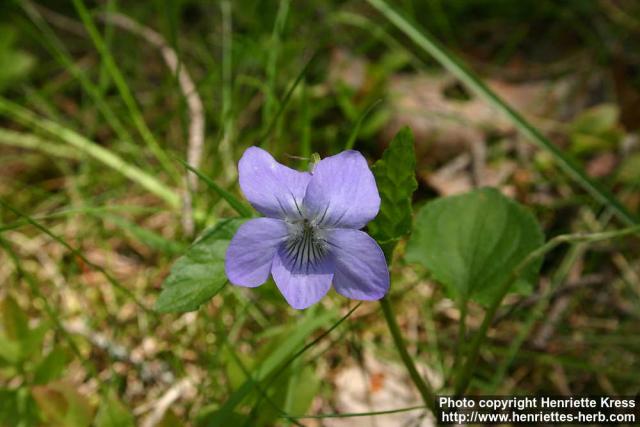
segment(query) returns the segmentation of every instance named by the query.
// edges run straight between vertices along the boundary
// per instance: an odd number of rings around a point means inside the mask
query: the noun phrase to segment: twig
[[[157,425],[161,422],[164,415],[171,405],[183,395],[195,388],[190,378],[184,378],[171,387],[157,400],[144,405],[143,407],[137,408],[135,412],[139,414],[153,407],[153,410],[144,420],[140,425],[143,427],[152,427]]]
[[[94,347],[106,352],[114,359],[128,364],[137,369],[140,373],[140,377],[143,382],[154,381],[162,383],[173,383],[174,376],[167,364],[163,363],[161,369],[155,369],[146,361],[139,357],[134,356],[130,350],[124,346],[113,341],[105,334],[92,330],[83,321],[68,321],[63,324],[66,331],[83,337],[89,341]]]
[[[149,43],[159,49],[164,60],[170,70],[178,80],[179,86],[187,104],[190,119],[188,139],[187,160],[188,164],[197,169],[201,162],[204,143],[204,135],[205,121],[203,104],[196,87],[187,69],[179,59],[175,51],[160,34],[148,27],[140,24],[125,15],[117,13],[103,13],[97,16],[101,20],[113,24],[142,38]],[[182,223],[185,234],[192,235],[194,231],[192,193],[197,191],[198,181],[194,173],[187,171],[185,179],[185,188],[182,200]],[[85,28],[74,20],[40,5],[35,5],[39,12],[52,24],[67,31],[79,36],[86,35]]]
[[[204,133],[205,121],[203,104],[196,87],[184,64],[179,59],[176,52],[159,33],[146,26],[141,25],[125,15],[117,13],[104,13],[97,16],[102,20],[112,24],[141,37],[149,43],[159,49],[164,60],[170,70],[178,80],[179,86],[187,104],[190,122],[188,136],[187,163],[195,168],[199,168],[201,161],[204,142]],[[186,186],[183,198],[182,224],[186,234],[192,235],[194,230],[192,201],[191,193],[197,191],[198,181],[196,176],[192,171],[187,171],[185,182]]]

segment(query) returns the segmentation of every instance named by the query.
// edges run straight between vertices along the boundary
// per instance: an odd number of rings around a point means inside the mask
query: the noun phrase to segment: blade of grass
[[[500,290],[499,296],[485,313],[482,324],[476,333],[469,346],[466,360],[456,379],[455,390],[455,395],[462,395],[466,390],[471,380],[476,364],[480,347],[487,335],[487,332],[492,322],[496,312],[505,296],[511,288],[514,282],[531,263],[542,257],[558,246],[565,243],[592,243],[626,236],[636,234],[640,232],[640,225],[612,231],[593,233],[580,233],[561,235],[555,237],[551,239],[537,249],[528,254],[512,272],[510,279],[506,281]]]
[[[8,241],[0,236],[0,246],[8,253],[14,264],[17,274],[26,281],[31,291],[37,298],[41,300],[42,304],[47,315],[60,334],[64,339],[76,357],[85,368],[95,379],[101,383],[96,367],[91,359],[83,356],[79,348],[73,338],[64,326],[57,311],[50,303],[48,298],[42,292],[40,288],[40,283],[28,272],[23,269],[20,263],[20,259],[14,251]]]
[[[271,375],[277,368],[287,361],[287,357],[294,352],[297,347],[313,332],[318,328],[329,322],[336,315],[332,312],[327,312],[320,315],[306,316],[300,321],[298,326],[288,338],[277,348],[257,367],[253,370],[252,375],[253,381],[247,380],[236,390],[232,393],[216,414],[211,418],[207,424],[212,426],[229,425],[229,419],[237,405],[241,403],[254,389],[255,382],[261,382]]]
[[[49,236],[68,250],[75,256],[82,260],[86,264],[102,274],[112,286],[126,296],[132,299],[144,312],[155,314],[153,310],[150,309],[143,303],[127,288],[123,285],[102,267],[94,263],[90,260],[79,250],[73,247],[61,237],[54,233],[45,226],[36,221],[30,216],[14,207],[1,198],[0,199],[0,204],[16,215],[24,219],[32,225]]]
[[[252,377],[251,373],[237,354],[233,345],[229,342],[224,333],[220,333],[224,344],[229,352],[235,363],[241,370],[246,378],[258,391],[260,395],[260,399],[266,401],[269,405],[272,408],[282,417],[288,420],[299,427],[305,427],[277,405],[267,394],[267,390],[257,381]],[[253,419],[252,417],[248,417],[248,419]]]
[[[178,160],[189,170],[196,174],[201,179],[214,191],[222,198],[242,217],[249,218],[253,216],[253,211],[247,206],[239,200],[232,194],[220,186],[204,174],[181,159]]]
[[[350,317],[361,304],[361,302],[359,302],[341,318],[328,329],[315,339],[313,340],[291,356],[273,375],[265,385],[265,389],[268,389],[278,378],[281,374],[285,372],[288,367],[304,353],[311,348],[312,348],[327,336],[348,318]],[[258,400],[252,409],[249,419],[252,419],[256,417],[262,399],[258,399]],[[316,313],[312,311],[308,314],[311,318]]]
[[[110,75],[106,61],[101,61],[98,79],[98,87],[101,95],[104,95],[110,84]],[[103,38],[106,50],[110,51],[113,41],[115,25],[108,21],[104,23],[104,34]],[[104,13],[109,14],[117,12],[117,0],[108,0],[104,6]]]
[[[319,52],[317,50],[310,58],[306,63],[296,78],[287,91],[284,98],[280,103],[279,108],[271,120],[269,125],[266,130],[259,139],[262,145],[266,144],[267,140],[270,136],[276,125],[278,120],[284,111],[293,93],[298,85],[302,80],[306,74],[310,66],[318,56]]]
[[[266,68],[267,86],[266,100],[263,112],[263,123],[269,123],[269,127],[274,126],[277,114],[275,114],[277,102],[276,91],[276,87],[277,83],[276,78],[278,74],[278,61],[281,49],[282,36],[289,12],[289,8],[291,0],[280,0],[279,3],[269,46],[269,52],[267,58]],[[271,132],[265,132],[266,135]]]
[[[138,241],[144,245],[154,250],[167,255],[172,256],[182,255],[186,249],[186,245],[176,241],[168,239],[156,232],[128,220],[123,217],[107,213],[103,213],[95,217],[103,218],[107,221],[112,223],[129,234]]]
[[[88,214],[97,217],[107,216],[114,212],[123,212],[128,214],[137,213],[157,213],[162,210],[159,208],[152,208],[133,205],[118,205],[116,206],[88,206],[72,207],[67,209],[63,209],[46,215],[32,216],[33,219],[37,221],[59,218],[81,214]],[[0,232],[7,230],[11,230],[19,228],[29,224],[26,220],[18,220],[8,224],[0,224]]]
[[[535,127],[494,92],[461,61],[444,47],[431,35],[420,29],[390,6],[383,0],[366,0],[378,11],[417,45],[439,62],[446,69],[463,83],[471,90],[506,116],[521,133],[539,147],[549,152],[562,170],[599,202],[610,207],[621,221],[628,225],[638,224],[638,219],[632,214],[619,202],[615,196],[597,182],[588,177],[576,161],[566,154],[549,140]]]
[[[345,150],[349,150],[353,148],[355,144],[357,138],[361,127],[364,120],[369,114],[382,100],[378,99],[369,105],[366,109],[360,116],[357,121],[353,129],[345,146]]]
[[[421,405],[423,406],[415,406],[395,409],[369,412],[347,413],[340,414],[338,413],[331,413],[325,414],[309,415],[295,416],[291,415],[290,418],[301,419],[313,419],[336,418],[349,418],[371,416],[391,414],[415,411],[420,410],[430,410],[427,406]]]
[[[536,322],[541,319],[544,315],[555,290],[566,280],[571,268],[574,264],[583,254],[585,243],[572,246],[561,262],[559,267],[552,277],[550,286],[545,290],[540,299],[533,307],[528,310],[517,333],[508,347],[508,351],[503,360],[497,368],[489,386],[492,395],[494,394],[498,387],[503,384],[507,371],[517,356],[518,352],[528,337]]]
[[[152,176],[125,161],[120,157],[77,133],[56,123],[40,117],[19,105],[0,96],[0,113],[5,115],[27,126],[44,131],[59,138],[68,144],[119,172],[128,178],[142,186],[168,203],[172,208],[180,208],[180,198],[176,193]]]
[[[24,149],[37,150],[49,155],[75,160],[81,159],[77,152],[64,145],[54,143],[33,134],[18,132],[2,128],[0,128],[0,144],[11,146]]]
[[[148,147],[162,165],[164,169],[176,183],[181,182],[181,177],[145,122],[137,103],[122,74],[98,30],[88,10],[82,0],[72,0],[75,8],[101,57],[101,58],[130,114],[135,126]]]
[[[309,95],[307,85],[303,80],[301,87],[300,111],[301,110],[302,134],[300,150],[301,162],[301,166],[303,170],[307,170],[310,157],[312,153],[311,146],[311,126],[312,120],[311,113],[311,109],[309,101]]]
[[[64,44],[60,40],[48,24],[43,18],[39,10],[30,2],[22,2],[21,6],[38,30],[42,33],[41,42],[51,53],[56,61],[66,69],[79,82],[83,89],[89,96],[106,121],[120,139],[133,146],[133,139],[121,121],[113,111],[104,98],[103,89],[93,84],[87,76],[86,72],[76,64]]]
[[[222,48],[223,52],[222,57],[222,106],[221,116],[222,130],[222,137],[219,146],[224,173],[227,182],[231,182],[235,177],[236,171],[234,167],[233,155],[234,121],[232,112],[233,92],[233,65],[232,61],[233,55],[232,43],[233,39],[232,3],[228,0],[223,0],[220,5],[222,14]]]

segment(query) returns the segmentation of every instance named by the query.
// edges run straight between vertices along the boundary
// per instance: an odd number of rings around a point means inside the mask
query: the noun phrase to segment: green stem
[[[408,352],[403,338],[395,317],[391,303],[389,301],[388,297],[384,297],[379,301],[389,330],[397,350],[413,382],[419,391],[426,406],[434,413],[436,412],[435,401],[435,395],[431,387],[418,371],[411,357]]]
[[[506,280],[500,289],[498,297],[486,312],[483,321],[472,342],[470,348],[465,365],[456,382],[455,395],[462,395],[466,390],[470,382],[477,360],[480,346],[486,338],[488,328],[491,324],[496,312],[505,296],[511,288],[514,282],[529,265],[563,243],[596,242],[621,237],[640,232],[640,225],[627,228],[606,232],[569,234],[556,236],[540,247],[528,254],[512,272],[509,280]]]

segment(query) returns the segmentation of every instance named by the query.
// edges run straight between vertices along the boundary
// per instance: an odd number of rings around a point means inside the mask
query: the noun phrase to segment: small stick
[[[127,16],[119,13],[104,13],[99,15],[100,19],[139,36],[160,50],[162,56],[169,69],[177,77],[180,88],[187,104],[190,120],[188,138],[187,163],[197,170],[201,162],[204,140],[205,121],[203,104],[196,87],[184,64],[179,59],[176,52],[159,33],[146,26],[139,24]],[[193,234],[194,229],[191,193],[197,190],[198,180],[196,175],[188,170],[185,180],[186,187],[183,196],[183,212],[182,219],[184,232],[189,235]]]

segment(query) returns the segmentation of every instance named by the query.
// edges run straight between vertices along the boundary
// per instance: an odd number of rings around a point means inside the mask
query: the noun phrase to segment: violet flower
[[[249,147],[239,161],[239,183],[244,194],[253,207],[267,217],[249,220],[240,227],[231,241],[226,253],[225,268],[229,281],[236,286],[256,287],[264,283],[271,273],[277,286],[289,304],[296,309],[304,309],[317,302],[328,292],[332,283],[337,292],[349,298],[359,300],[377,300],[383,297],[389,289],[389,273],[384,255],[378,244],[361,229],[378,214],[380,199],[374,178],[365,159],[359,152],[351,150],[318,161],[311,173],[296,171],[279,163],[267,152],[257,147]]]

